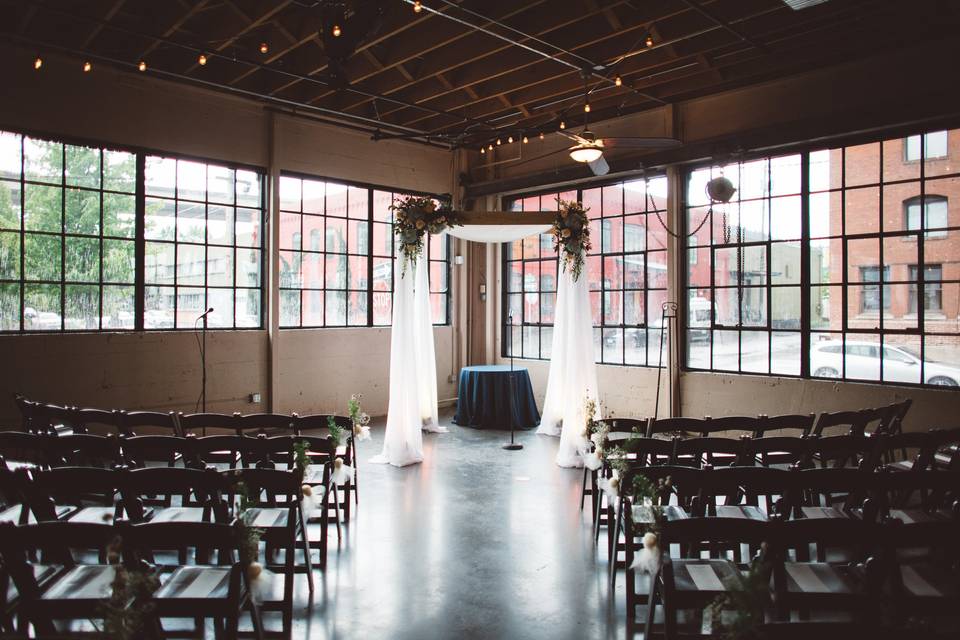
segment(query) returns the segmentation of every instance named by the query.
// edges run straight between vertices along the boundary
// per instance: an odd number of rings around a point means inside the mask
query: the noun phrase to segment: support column
[[[667,394],[669,416],[682,416],[682,409],[680,385],[680,369],[684,351],[683,331],[686,315],[686,303],[683,284],[686,272],[686,254],[685,239],[676,237],[673,234],[682,235],[686,226],[681,223],[682,215],[682,172],[676,165],[667,167],[668,196],[667,201],[667,225],[673,233],[668,235],[667,240],[668,288],[667,299],[677,303],[677,320],[675,324],[676,331],[671,337],[668,351],[669,369],[669,387],[672,393]]]
[[[269,149],[266,194],[267,208],[265,226],[267,233],[267,272],[265,297],[267,306],[266,323],[268,338],[268,361],[266,411],[278,413],[281,409],[279,401],[279,363],[280,355],[279,342],[280,338],[279,323],[279,243],[280,234],[279,191],[280,168],[278,158],[279,132],[278,117],[276,113],[269,111],[268,124],[268,141]]]

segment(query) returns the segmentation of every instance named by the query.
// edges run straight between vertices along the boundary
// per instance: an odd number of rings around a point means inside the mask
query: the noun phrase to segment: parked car
[[[838,378],[843,368],[844,354],[846,358],[846,377],[853,379],[869,379],[877,380],[881,378],[881,348],[883,359],[883,380],[897,382],[920,383],[921,360],[910,352],[899,347],[864,341],[847,340],[845,344],[841,341],[829,340],[816,343],[811,350],[810,369],[816,377]],[[925,384],[956,387],[960,385],[960,368],[924,359],[922,370]]]

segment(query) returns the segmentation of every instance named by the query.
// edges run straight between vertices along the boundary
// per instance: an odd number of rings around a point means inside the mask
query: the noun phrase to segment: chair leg
[[[585,501],[587,493],[587,477],[589,470],[585,467],[584,467],[581,490],[580,503],[579,508],[582,513]]]
[[[233,613],[224,620],[224,637],[228,640],[237,640],[239,627],[239,611]]]
[[[349,525],[351,513],[351,502],[352,482],[348,480],[344,485],[344,523]]]
[[[616,565],[617,555],[616,546],[614,546],[614,555],[608,560],[609,564],[609,573],[610,593],[612,594],[615,588],[616,582],[616,573],[617,569]],[[618,540],[620,535],[620,514],[616,514],[613,525],[614,527],[613,531],[614,541]],[[630,546],[630,542],[625,534],[627,550],[626,555],[629,567],[629,560],[631,555]]]
[[[314,580],[312,571],[311,554],[311,547],[307,529],[307,523],[302,510],[302,503],[298,507],[298,511],[300,523],[301,534],[303,543],[304,559],[307,572],[309,594],[311,597],[311,601],[314,593]]]
[[[332,491],[335,508],[335,517],[336,521],[338,542],[342,541],[340,510],[340,504],[337,486],[332,480],[328,492],[328,497],[331,490]],[[325,499],[325,508],[328,508],[328,503]]]
[[[659,573],[651,578],[650,592],[648,596],[646,622],[644,636],[644,640],[650,640],[653,636],[653,627],[655,619],[655,612],[659,594],[658,586],[659,578]],[[632,620],[635,615],[635,611],[628,611],[628,621]]]
[[[257,640],[263,640],[263,626],[261,614],[259,606],[251,599],[248,599],[248,605],[250,617],[254,635]]]

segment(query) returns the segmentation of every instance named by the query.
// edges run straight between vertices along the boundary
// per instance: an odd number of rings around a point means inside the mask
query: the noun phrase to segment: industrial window
[[[666,299],[667,275],[666,232],[657,217],[664,217],[668,184],[663,176],[651,179],[621,182],[594,188],[513,198],[504,203],[506,208],[515,211],[556,210],[558,197],[563,200],[579,200],[590,210],[592,247],[583,276],[589,278],[590,299],[594,328],[594,347],[597,362],[621,365],[658,365],[660,356],[661,332],[661,308]],[[553,315],[558,275],[558,262],[551,235],[543,234],[504,245],[503,271],[504,275],[503,354],[526,358],[549,359],[553,334]]]
[[[387,326],[391,324],[395,266],[391,205],[404,194],[369,187],[292,175],[283,175],[280,180],[280,326],[284,328],[310,327]],[[445,236],[431,236],[427,246],[430,275],[430,299],[434,324],[447,324],[449,303],[449,239]]]
[[[960,218],[953,204],[960,195],[960,174],[938,159],[955,154],[946,144],[957,132],[950,131],[732,163],[722,167],[697,167],[687,173],[685,210],[688,233],[705,223],[689,240],[689,250],[698,252],[698,260],[687,260],[685,363],[691,369],[833,378],[925,385],[960,385],[960,265],[957,261]],[[722,174],[738,189],[731,203],[710,205],[704,190],[707,181]]]
[[[259,232],[263,211],[260,172],[92,146],[71,144],[0,131],[0,331],[78,331],[191,328],[198,315],[211,305],[210,324],[217,327],[261,327],[260,292],[261,237]],[[244,261],[235,271],[235,259]]]

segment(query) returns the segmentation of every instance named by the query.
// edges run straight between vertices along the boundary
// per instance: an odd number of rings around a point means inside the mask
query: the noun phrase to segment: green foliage
[[[331,415],[327,419],[327,424],[330,435],[338,446],[342,442],[343,430],[337,423],[335,417]]]
[[[554,239],[554,248],[560,253],[562,270],[571,269],[574,282],[580,278],[585,261],[585,257],[592,247],[590,236],[590,223],[587,211],[580,202],[572,201],[564,201],[557,198],[559,210],[550,231]]]
[[[301,478],[304,477],[310,464],[309,453],[309,443],[304,440],[295,442],[293,446],[294,450],[294,458],[295,466]]]
[[[723,637],[732,640],[754,640],[757,636],[757,630],[764,620],[764,613],[771,603],[769,588],[769,569],[762,559],[753,562],[746,574],[737,574],[724,580],[727,591],[717,597],[708,607],[715,627],[719,629]],[[724,620],[723,615],[724,611],[733,613]]]
[[[147,569],[131,569],[118,563],[115,567],[115,575],[111,585],[111,597],[100,606],[104,624],[104,632],[107,637],[119,640],[131,640],[144,637],[146,623],[151,618],[154,608],[150,601],[151,596],[160,587],[160,582],[154,574]],[[118,538],[111,543],[108,555],[112,560],[119,560],[123,540]]]

